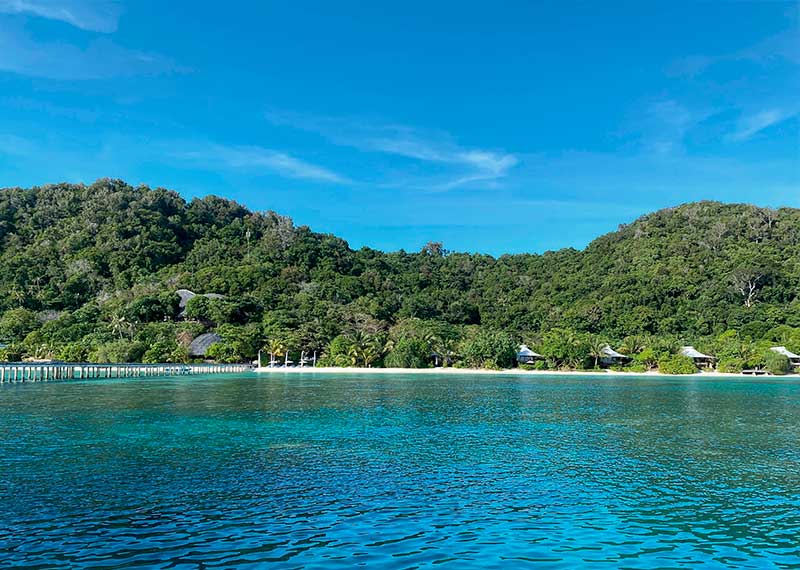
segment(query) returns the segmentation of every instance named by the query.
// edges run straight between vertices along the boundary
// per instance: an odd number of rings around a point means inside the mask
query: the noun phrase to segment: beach
[[[706,371],[684,375],[674,375],[664,374],[657,371],[640,372],[624,372],[607,370],[595,371],[534,370],[512,369],[495,370],[468,368],[374,368],[352,367],[257,367],[255,373],[278,374],[392,374],[415,375],[487,375],[538,376],[591,377],[605,376],[614,377],[651,377],[656,376],[717,379],[722,378],[752,378],[756,376],[739,373],[724,373],[713,371]],[[761,377],[772,375],[762,375]]]

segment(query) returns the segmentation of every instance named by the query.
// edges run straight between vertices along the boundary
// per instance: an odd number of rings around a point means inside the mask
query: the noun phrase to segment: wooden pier
[[[129,378],[159,376],[170,376],[235,373],[253,370],[253,366],[248,364],[108,364],[50,362],[45,363],[19,362],[17,363],[0,363],[0,383],[15,382],[53,381],[81,379],[108,378]]]

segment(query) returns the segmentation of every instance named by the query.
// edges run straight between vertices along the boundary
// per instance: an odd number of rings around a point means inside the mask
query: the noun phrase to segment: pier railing
[[[26,362],[0,363],[0,383],[103,378],[127,378],[157,376],[172,376],[206,374],[219,374],[240,372],[253,370],[253,366],[249,364],[180,364],[171,363],[157,364],[110,363],[106,364],[53,362],[42,363]]]

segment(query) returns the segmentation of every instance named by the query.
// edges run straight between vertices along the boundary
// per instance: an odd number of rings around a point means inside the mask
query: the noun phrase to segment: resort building
[[[713,356],[704,354],[700,352],[692,346],[683,346],[679,353],[692,359],[696,366],[700,368],[706,367],[710,368],[713,367],[716,360]]]
[[[179,306],[181,310],[179,316],[184,317],[185,315],[187,305],[190,300],[198,295],[195,293],[187,289],[177,289],[176,294],[180,297]],[[210,299],[223,299],[225,296],[221,294],[210,293],[200,295]]]
[[[189,357],[205,357],[209,347],[221,341],[222,339],[217,333],[204,333],[195,338],[190,344],[188,348]]]
[[[533,351],[523,343],[519,348],[517,355],[517,362],[520,364],[527,364],[532,363],[537,360],[543,359],[543,356]]]
[[[783,355],[787,357],[792,368],[796,369],[800,369],[800,355],[794,353],[790,351],[784,346],[779,346],[775,347],[770,347],[772,351]]]
[[[631,357],[620,353],[611,348],[609,345],[605,345],[601,350],[600,363],[605,366],[623,365],[629,361]]]

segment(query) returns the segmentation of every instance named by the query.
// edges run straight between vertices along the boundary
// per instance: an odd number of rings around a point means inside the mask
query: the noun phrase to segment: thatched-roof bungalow
[[[195,338],[190,344],[188,348],[189,356],[194,357],[205,357],[209,347],[221,341],[222,339],[217,333],[204,333]]]
[[[684,356],[691,358],[698,367],[712,367],[717,359],[713,356],[704,354],[700,352],[692,346],[685,346],[681,348],[680,353]]]
[[[605,345],[601,350],[600,364],[607,366],[620,365],[624,364],[630,360],[629,356],[620,353],[611,348],[609,345]]]
[[[784,346],[777,346],[775,347],[770,347],[772,351],[783,355],[787,357],[791,366],[796,369],[800,369],[800,356],[790,351]]]
[[[519,348],[517,355],[517,362],[520,364],[528,364],[534,362],[534,361],[543,359],[543,356],[533,351],[523,343]]]

